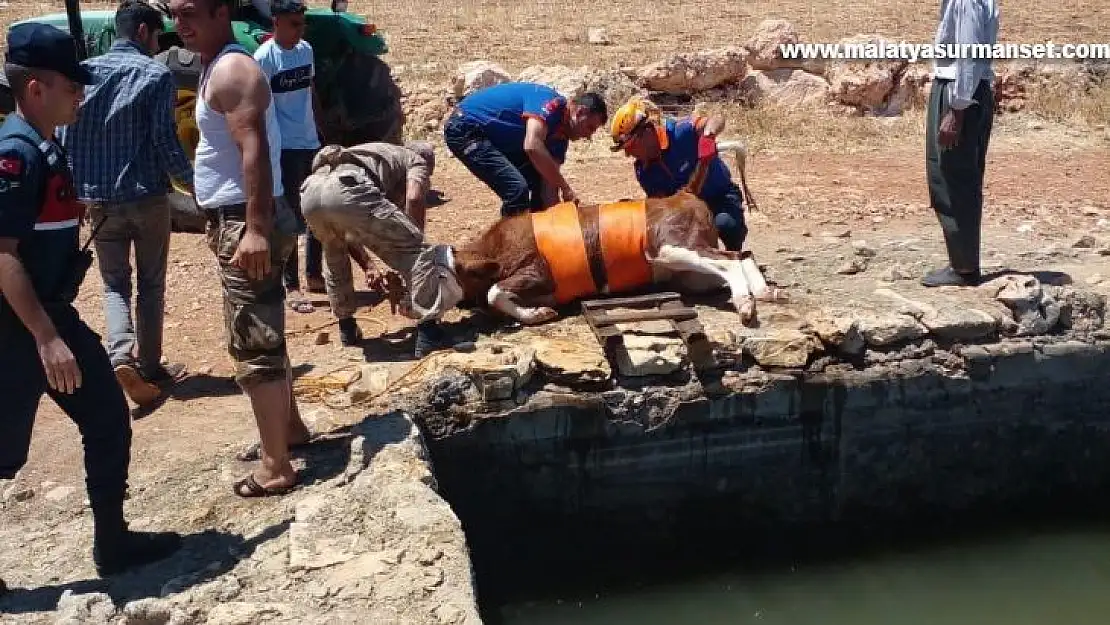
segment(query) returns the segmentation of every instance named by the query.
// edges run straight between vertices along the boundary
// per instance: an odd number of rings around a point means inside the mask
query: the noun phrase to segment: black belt
[[[238,204],[209,208],[203,209],[210,220],[217,221],[220,217],[236,219],[246,219],[246,203]]]

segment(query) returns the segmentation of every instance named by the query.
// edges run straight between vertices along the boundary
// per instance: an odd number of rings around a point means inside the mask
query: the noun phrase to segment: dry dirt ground
[[[751,217],[750,245],[773,279],[794,289],[821,289],[824,282],[867,293],[893,266],[913,278],[942,261],[939,231],[929,208],[924,174],[921,115],[914,112],[899,120],[845,120],[857,133],[821,138],[803,126],[759,139],[762,148],[749,161],[747,175],[762,212]],[[917,40],[928,39],[936,12],[935,3],[850,1],[816,5],[799,1],[728,3],[658,1],[645,6],[568,0],[462,2],[433,4],[370,2],[351,3],[390,33],[393,62],[440,78],[465,59],[488,58],[505,62],[512,72],[537,61],[604,66],[645,63],[672,51],[738,43],[765,17],[792,19],[814,41],[828,41],[859,32],[875,32]],[[202,235],[174,234],[169,265],[165,354],[189,367],[189,374],[156,409],[135,414],[129,514],[139,528],[173,529],[193,535],[194,552],[174,560],[171,571],[158,571],[152,584],[199,569],[250,547],[240,538],[265,530],[286,514],[282,501],[242,500],[231,493],[230,484],[251,468],[233,458],[236,449],[256,436],[249,405],[232,382],[224,345],[218,281]],[[1064,125],[1037,117],[1032,111],[998,119],[987,166],[985,264],[1021,270],[1065,269],[1082,281],[1110,275],[1110,259],[1096,252],[1110,242],[1110,135],[1105,124]],[[21,590],[15,599],[0,600],[0,622],[37,622],[66,588],[86,589],[95,577],[89,557],[91,521],[84,505],[82,455],[76,429],[49,400],[42,401],[29,462],[15,484],[34,493],[29,499],[0,501],[0,577]],[[289,337],[289,350],[298,377],[367,362],[393,362],[398,374],[411,366],[409,324],[381,305],[364,312],[365,348],[341,348],[331,326],[327,344],[317,345],[318,327],[332,321],[323,295],[312,314],[287,313],[289,331],[310,330]],[[1012,41],[1107,41],[1110,15],[1101,3],[1069,0],[1048,6],[1024,0],[1003,4],[1002,38]],[[434,185],[446,202],[428,212],[428,237],[433,241],[464,242],[496,219],[497,199],[441,149]],[[638,196],[630,165],[597,142],[572,148],[566,170],[583,200],[602,201]],[[834,273],[851,248],[830,246],[822,235],[845,232],[878,246],[890,241],[916,239],[914,247],[884,247],[870,269],[850,277]],[[94,269],[83,288],[78,307],[94,329],[102,332],[101,283]],[[304,400],[300,408],[320,430],[356,422],[363,413],[325,408]],[[0,24],[42,10],[60,10],[60,3],[0,1]],[[319,482],[341,460],[341,447],[315,455],[304,479]],[[590,47],[581,42],[586,25],[606,26],[615,40],[613,47]],[[1096,246],[1078,251],[1071,244],[1086,233],[1095,236]]]

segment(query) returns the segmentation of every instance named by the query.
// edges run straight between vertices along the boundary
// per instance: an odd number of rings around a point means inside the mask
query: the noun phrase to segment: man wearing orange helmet
[[[692,116],[681,118],[664,117],[653,103],[635,96],[614,113],[610,130],[614,144],[610,149],[615,152],[620,151],[635,159],[634,168],[637,180],[648,197],[666,197],[678,192],[689,183],[699,161],[705,159],[708,166],[700,188],[693,191],[706,202],[715,215],[714,220],[719,236],[728,251],[740,251],[747,234],[743,213],[743,193],[733,181],[729,169],[717,153],[715,139],[724,127],[724,121],[719,117]]]

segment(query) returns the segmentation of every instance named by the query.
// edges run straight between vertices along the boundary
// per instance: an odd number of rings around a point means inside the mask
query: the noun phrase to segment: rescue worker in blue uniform
[[[76,425],[82,437],[87,490],[94,521],[93,559],[99,575],[107,576],[167,557],[181,547],[179,534],[130,532],[123,514],[130,458],[131,424],[128,406],[99,336],[82,320],[72,303],[93,257],[78,245],[84,206],[77,200],[67,159],[54,134],[54,129],[75,122],[85,86],[94,82],[88,70],[80,65],[74,40],[68,33],[44,24],[26,23],[9,29],[4,70],[18,108],[0,127],[0,403],[0,479],[13,479],[27,461],[33,425],[41,397],[45,392]]]
[[[703,184],[697,194],[714,213],[714,222],[721,240],[728,251],[741,251],[747,232],[743,211],[743,194],[739,186],[732,180],[731,173],[710,142],[710,153],[699,156],[699,151],[704,151],[707,138],[713,141],[724,127],[722,118],[694,116],[680,118],[664,117],[653,103],[634,96],[614,113],[610,128],[613,152],[622,151],[634,159],[635,176],[646,195],[654,198],[671,196],[686,187],[695,171],[700,157],[709,159]]]
[[[502,201],[501,213],[503,217],[551,206],[560,201],[575,201],[577,196],[560,171],[570,142],[590,138],[608,119],[607,105],[597,93],[585,93],[569,100],[547,85],[523,82],[509,82],[481,89],[463,98],[445,124],[444,137],[449,150],[477,177],[496,193]]]

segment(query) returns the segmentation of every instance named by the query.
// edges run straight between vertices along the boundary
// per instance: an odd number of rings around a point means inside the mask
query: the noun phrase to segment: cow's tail
[[[727,141],[718,141],[717,146],[719,152],[728,152],[732,154],[738,171],[740,176],[741,187],[748,209],[752,211],[759,211],[758,206],[748,186],[746,179],[746,162],[748,151],[746,143],[741,140],[729,140]]]

